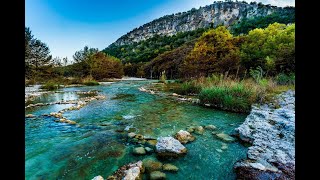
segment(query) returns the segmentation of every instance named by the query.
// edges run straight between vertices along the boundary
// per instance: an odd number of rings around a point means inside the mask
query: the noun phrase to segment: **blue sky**
[[[193,7],[198,8],[213,3],[213,0],[26,0],[25,7],[25,20],[26,26],[30,28],[35,37],[46,43],[49,47],[53,56],[66,57],[72,61],[72,56],[76,51],[81,49],[86,45],[102,50],[121,36],[133,29],[164,15],[190,10]],[[294,6],[294,0],[258,0],[256,1],[279,6],[284,6],[289,5]],[[250,0],[245,0],[249,2]]]

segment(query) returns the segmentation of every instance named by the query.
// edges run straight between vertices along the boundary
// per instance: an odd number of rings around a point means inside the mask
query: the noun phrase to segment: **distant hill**
[[[161,17],[132,30],[126,34],[122,36],[109,46],[116,45],[114,46],[126,45],[148,39],[157,35],[163,36],[165,35],[169,36],[177,34],[179,32],[184,32],[191,31],[195,30],[199,28],[216,27],[222,25],[229,27],[235,23],[239,22],[243,19],[247,19],[253,17],[266,16],[275,12],[287,11],[289,8],[285,8],[268,5],[264,5],[261,3],[257,3],[253,2],[249,4],[245,2],[223,2],[219,1],[209,5],[196,9],[194,8],[186,12],[181,12],[174,14]],[[294,10],[294,8],[290,8]]]

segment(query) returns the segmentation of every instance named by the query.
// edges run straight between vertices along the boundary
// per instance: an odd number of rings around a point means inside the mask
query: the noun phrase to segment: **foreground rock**
[[[166,174],[160,171],[154,171],[150,173],[150,180],[162,180],[166,179]]]
[[[99,176],[94,177],[92,180],[104,180],[104,178],[103,177],[99,175]]]
[[[190,134],[189,132],[182,130],[180,130],[180,131],[176,133],[175,138],[183,144],[185,144],[189,142],[191,142],[195,140],[195,137]]]
[[[157,139],[156,149],[157,155],[160,157],[165,157],[163,158],[170,157],[178,157],[187,153],[187,149],[176,139],[175,139],[172,137],[161,137]]]
[[[237,173],[238,178],[247,179],[260,179],[257,177],[266,177],[263,179],[294,179],[295,167],[295,91],[288,91],[278,96],[274,103],[264,104],[259,107],[255,106],[252,109],[250,114],[242,125],[235,129],[237,135],[241,140],[253,144],[248,149],[247,155],[249,160],[243,160],[236,163],[234,167]]]
[[[126,180],[137,180],[142,178],[142,173],[144,173],[144,170],[142,161],[139,161],[135,163],[131,163],[127,165],[125,165],[121,167],[112,175],[107,178],[107,180],[119,180],[117,179]]]

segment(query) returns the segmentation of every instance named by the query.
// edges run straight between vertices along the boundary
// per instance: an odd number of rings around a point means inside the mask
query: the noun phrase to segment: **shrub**
[[[234,111],[239,112],[248,112],[254,100],[253,95],[254,97],[254,92],[250,89],[245,87],[243,84],[240,83],[233,86],[212,86],[207,88],[203,88],[199,94],[199,98],[201,103],[204,104],[208,103],[213,105],[222,109]]]
[[[100,84],[96,81],[90,76],[89,76],[85,78],[84,78],[82,82],[82,84],[86,85],[87,86],[93,86],[98,85]]]
[[[52,90],[56,90],[61,87],[59,86],[61,85],[54,83],[56,82],[50,81],[49,81],[40,87],[42,88],[40,89],[45,89],[50,91]]]
[[[185,82],[180,85],[180,86],[175,89],[174,88],[174,92],[175,92],[182,95],[194,94],[198,94],[201,90],[201,87],[196,85],[195,83],[191,81],[192,82]]]
[[[276,76],[276,80],[277,84],[282,85],[294,85],[295,83],[295,74],[292,74],[294,73],[288,75],[286,74],[281,73]]]

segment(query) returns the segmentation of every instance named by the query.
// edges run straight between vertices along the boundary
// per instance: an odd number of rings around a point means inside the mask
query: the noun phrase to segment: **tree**
[[[207,76],[213,73],[223,73],[227,71],[236,73],[240,62],[239,49],[238,45],[239,43],[239,39],[232,36],[228,30],[223,26],[208,31],[203,34],[196,43],[193,49],[184,61],[181,68],[188,73],[185,75],[189,77],[194,77]]]
[[[44,43],[34,37],[29,27],[25,27],[25,67],[26,67],[25,71],[25,75],[28,77],[35,76],[39,75],[40,71],[44,70],[45,68],[44,69],[45,66],[49,67],[51,62],[52,56],[50,55],[50,51],[48,46]]]
[[[94,55],[100,51],[96,48],[90,48],[87,46],[86,45],[83,49],[83,50],[76,51],[74,55],[73,56],[74,61],[81,65],[78,67],[84,68],[88,68],[89,70],[89,75],[92,75],[92,66],[93,64],[92,59],[93,55]]]
[[[68,58],[66,57],[64,58],[63,59],[63,65],[66,66],[67,66],[68,62]]]
[[[277,72],[294,72],[295,56],[295,24],[289,25],[274,23],[263,29],[258,28],[250,31],[246,38],[245,42],[241,46],[241,64],[246,67],[246,69],[261,67],[263,70],[268,71],[268,74],[271,75]]]
[[[90,59],[91,63],[91,73],[92,77],[98,80],[106,78],[120,78],[122,77],[124,73],[122,64],[120,60],[112,56],[106,54],[102,52],[98,52],[94,54],[93,54]]]
[[[52,64],[54,67],[58,67],[62,66],[62,62],[60,57],[56,57],[52,59]]]

